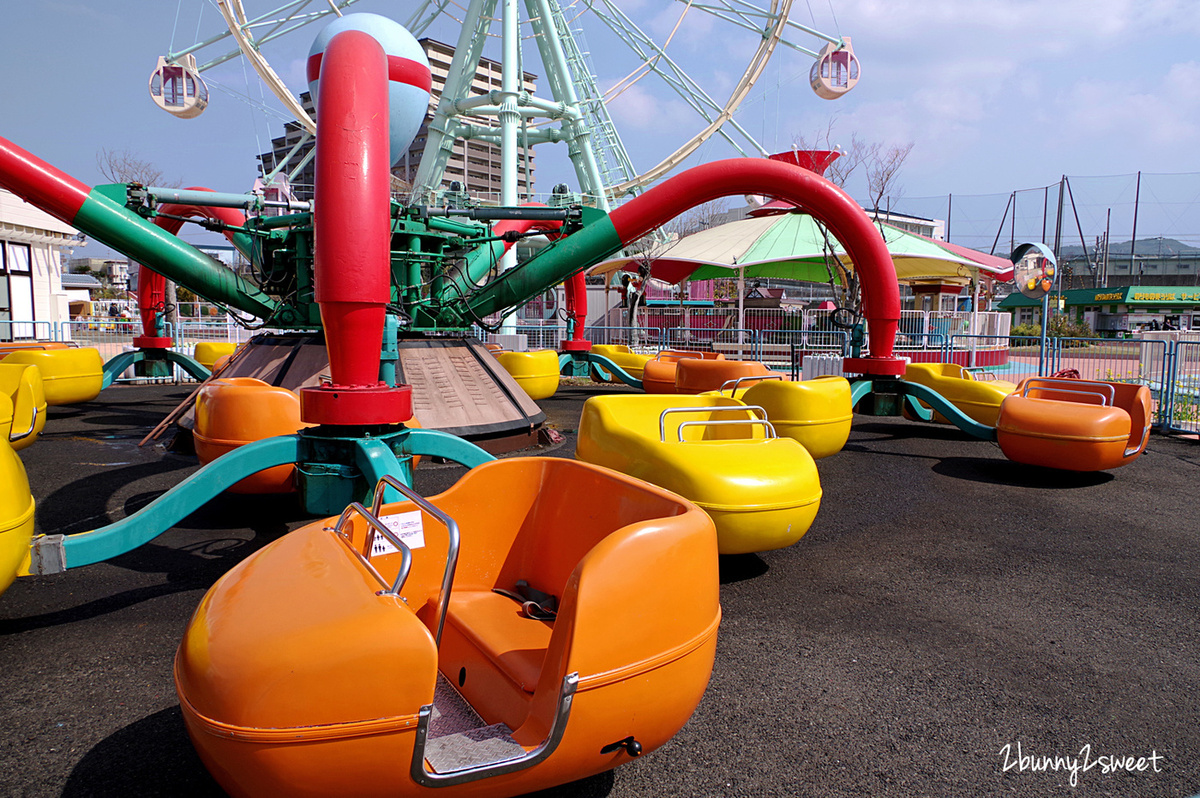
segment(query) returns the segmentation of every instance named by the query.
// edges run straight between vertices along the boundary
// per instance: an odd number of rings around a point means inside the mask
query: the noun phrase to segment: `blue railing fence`
[[[1031,376],[1047,376],[1066,371],[1075,371],[1082,378],[1143,384],[1149,388],[1154,400],[1154,424],[1164,432],[1200,433],[1200,341],[1187,336],[1176,339],[1047,338],[1044,352],[1039,337],[931,332],[913,333],[894,349],[897,355],[916,359],[955,362],[987,372],[991,377],[1017,382]],[[754,359],[799,378],[805,355],[850,356],[850,335],[844,330],[715,329],[711,327],[613,327],[588,327],[586,337],[595,344],[622,344],[647,355],[667,348],[722,352],[729,358]],[[93,318],[59,323],[0,319],[0,341],[27,340],[62,341],[97,347],[105,361],[129,349],[140,325],[127,318]],[[228,320],[188,320],[165,333],[176,340],[175,350],[191,355],[196,343],[203,341],[243,342],[259,331],[246,329]],[[560,325],[517,325],[515,332],[525,334],[530,348],[559,348],[566,331]],[[159,381],[190,382],[191,377],[177,367],[173,376]],[[1007,351],[1003,363],[989,364],[1002,349]],[[478,328],[474,333],[483,340],[488,335]],[[125,375],[121,381],[136,379]]]

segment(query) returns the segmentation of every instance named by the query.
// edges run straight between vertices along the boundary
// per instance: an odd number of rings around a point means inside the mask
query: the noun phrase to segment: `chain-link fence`
[[[983,252],[1006,256],[1021,241],[1047,242],[1057,254],[1065,287],[1085,288],[1112,285],[1200,285],[1200,191],[1200,173],[1135,173],[1103,176],[1065,176],[1055,184],[1000,194],[905,197],[889,200],[890,212],[945,221],[945,240]]]

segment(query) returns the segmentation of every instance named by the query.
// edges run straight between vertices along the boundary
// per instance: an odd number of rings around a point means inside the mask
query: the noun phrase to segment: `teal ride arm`
[[[601,355],[589,353],[585,353],[588,362],[610,373],[623,383],[639,390],[643,390],[643,386],[642,381],[635,378],[618,365],[609,359]]]
[[[474,444],[456,436],[441,431],[416,428],[408,430],[398,438],[402,455],[421,455],[441,457],[471,468],[492,461],[496,458]],[[413,487],[411,460],[403,462],[397,457],[391,446],[379,439],[359,439],[356,446],[355,461],[370,486],[374,487],[385,474],[396,477],[406,486]]]
[[[580,353],[560,353],[558,360],[559,375],[569,377],[585,377],[589,375],[590,364],[582,358],[576,358],[575,355]]]
[[[928,387],[920,384],[901,380],[899,383],[907,397],[915,397],[929,405],[962,431],[980,440],[991,441],[997,440],[995,428],[978,423],[966,415],[948,400],[940,394]]]
[[[387,443],[378,439],[358,439],[355,448],[355,462],[372,489],[377,485],[382,477],[389,475],[395,477],[407,487],[412,487],[413,478],[411,457],[401,461]]]
[[[148,359],[144,350],[119,353],[104,364],[101,389],[108,388],[122,372],[136,363]],[[163,351],[163,356],[167,361],[175,363],[196,380],[203,382],[211,376],[211,372],[190,356],[168,349]]]
[[[135,363],[142,360],[146,357],[142,351],[134,351],[130,352],[123,352],[115,356],[105,363],[103,368],[102,389],[107,389],[118,376]]]
[[[933,417],[933,411],[921,405],[914,396],[906,395],[904,396],[905,405],[910,413],[917,418],[923,421],[932,421]]]
[[[213,498],[242,479],[270,467],[295,463],[299,454],[298,436],[290,435],[264,439],[238,447],[198,470],[149,504],[126,518],[96,530],[67,536],[55,535],[37,537],[32,543],[31,572],[45,574],[96,563],[120,555],[148,542],[172,527]]]
[[[207,380],[211,375],[210,371],[193,358],[185,354],[171,350],[166,350],[166,359],[178,365],[193,378],[201,382]]]
[[[873,390],[873,381],[864,379],[854,382],[851,387],[851,407],[856,407],[859,402],[868,394]]]
[[[497,459],[476,445],[454,435],[437,430],[416,428],[409,430],[402,447],[405,454],[441,457],[471,468]]]

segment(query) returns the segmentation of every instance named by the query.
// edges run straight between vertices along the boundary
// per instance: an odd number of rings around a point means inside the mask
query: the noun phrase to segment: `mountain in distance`
[[[1136,253],[1139,257],[1174,256],[1200,256],[1200,248],[1186,244],[1174,239],[1162,237],[1140,239],[1137,242]],[[1129,256],[1131,249],[1131,241],[1110,244],[1109,257]],[[1063,245],[1058,256],[1063,259],[1079,257],[1085,253],[1080,245]],[[1094,258],[1096,254],[1094,245],[1089,241],[1088,255]]]

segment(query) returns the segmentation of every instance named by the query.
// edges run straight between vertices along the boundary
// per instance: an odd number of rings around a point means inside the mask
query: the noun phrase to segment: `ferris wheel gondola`
[[[853,88],[860,78],[860,68],[858,60],[854,54],[849,37],[845,37],[840,43],[828,43],[821,50],[810,71],[810,84],[814,92],[824,99],[838,99]]]
[[[209,95],[208,86],[200,75],[194,56],[189,54],[181,57],[178,61],[171,61],[161,55],[158,59],[158,63],[149,80],[149,90],[151,97],[158,107],[180,118],[189,119],[199,116],[208,105]]]

